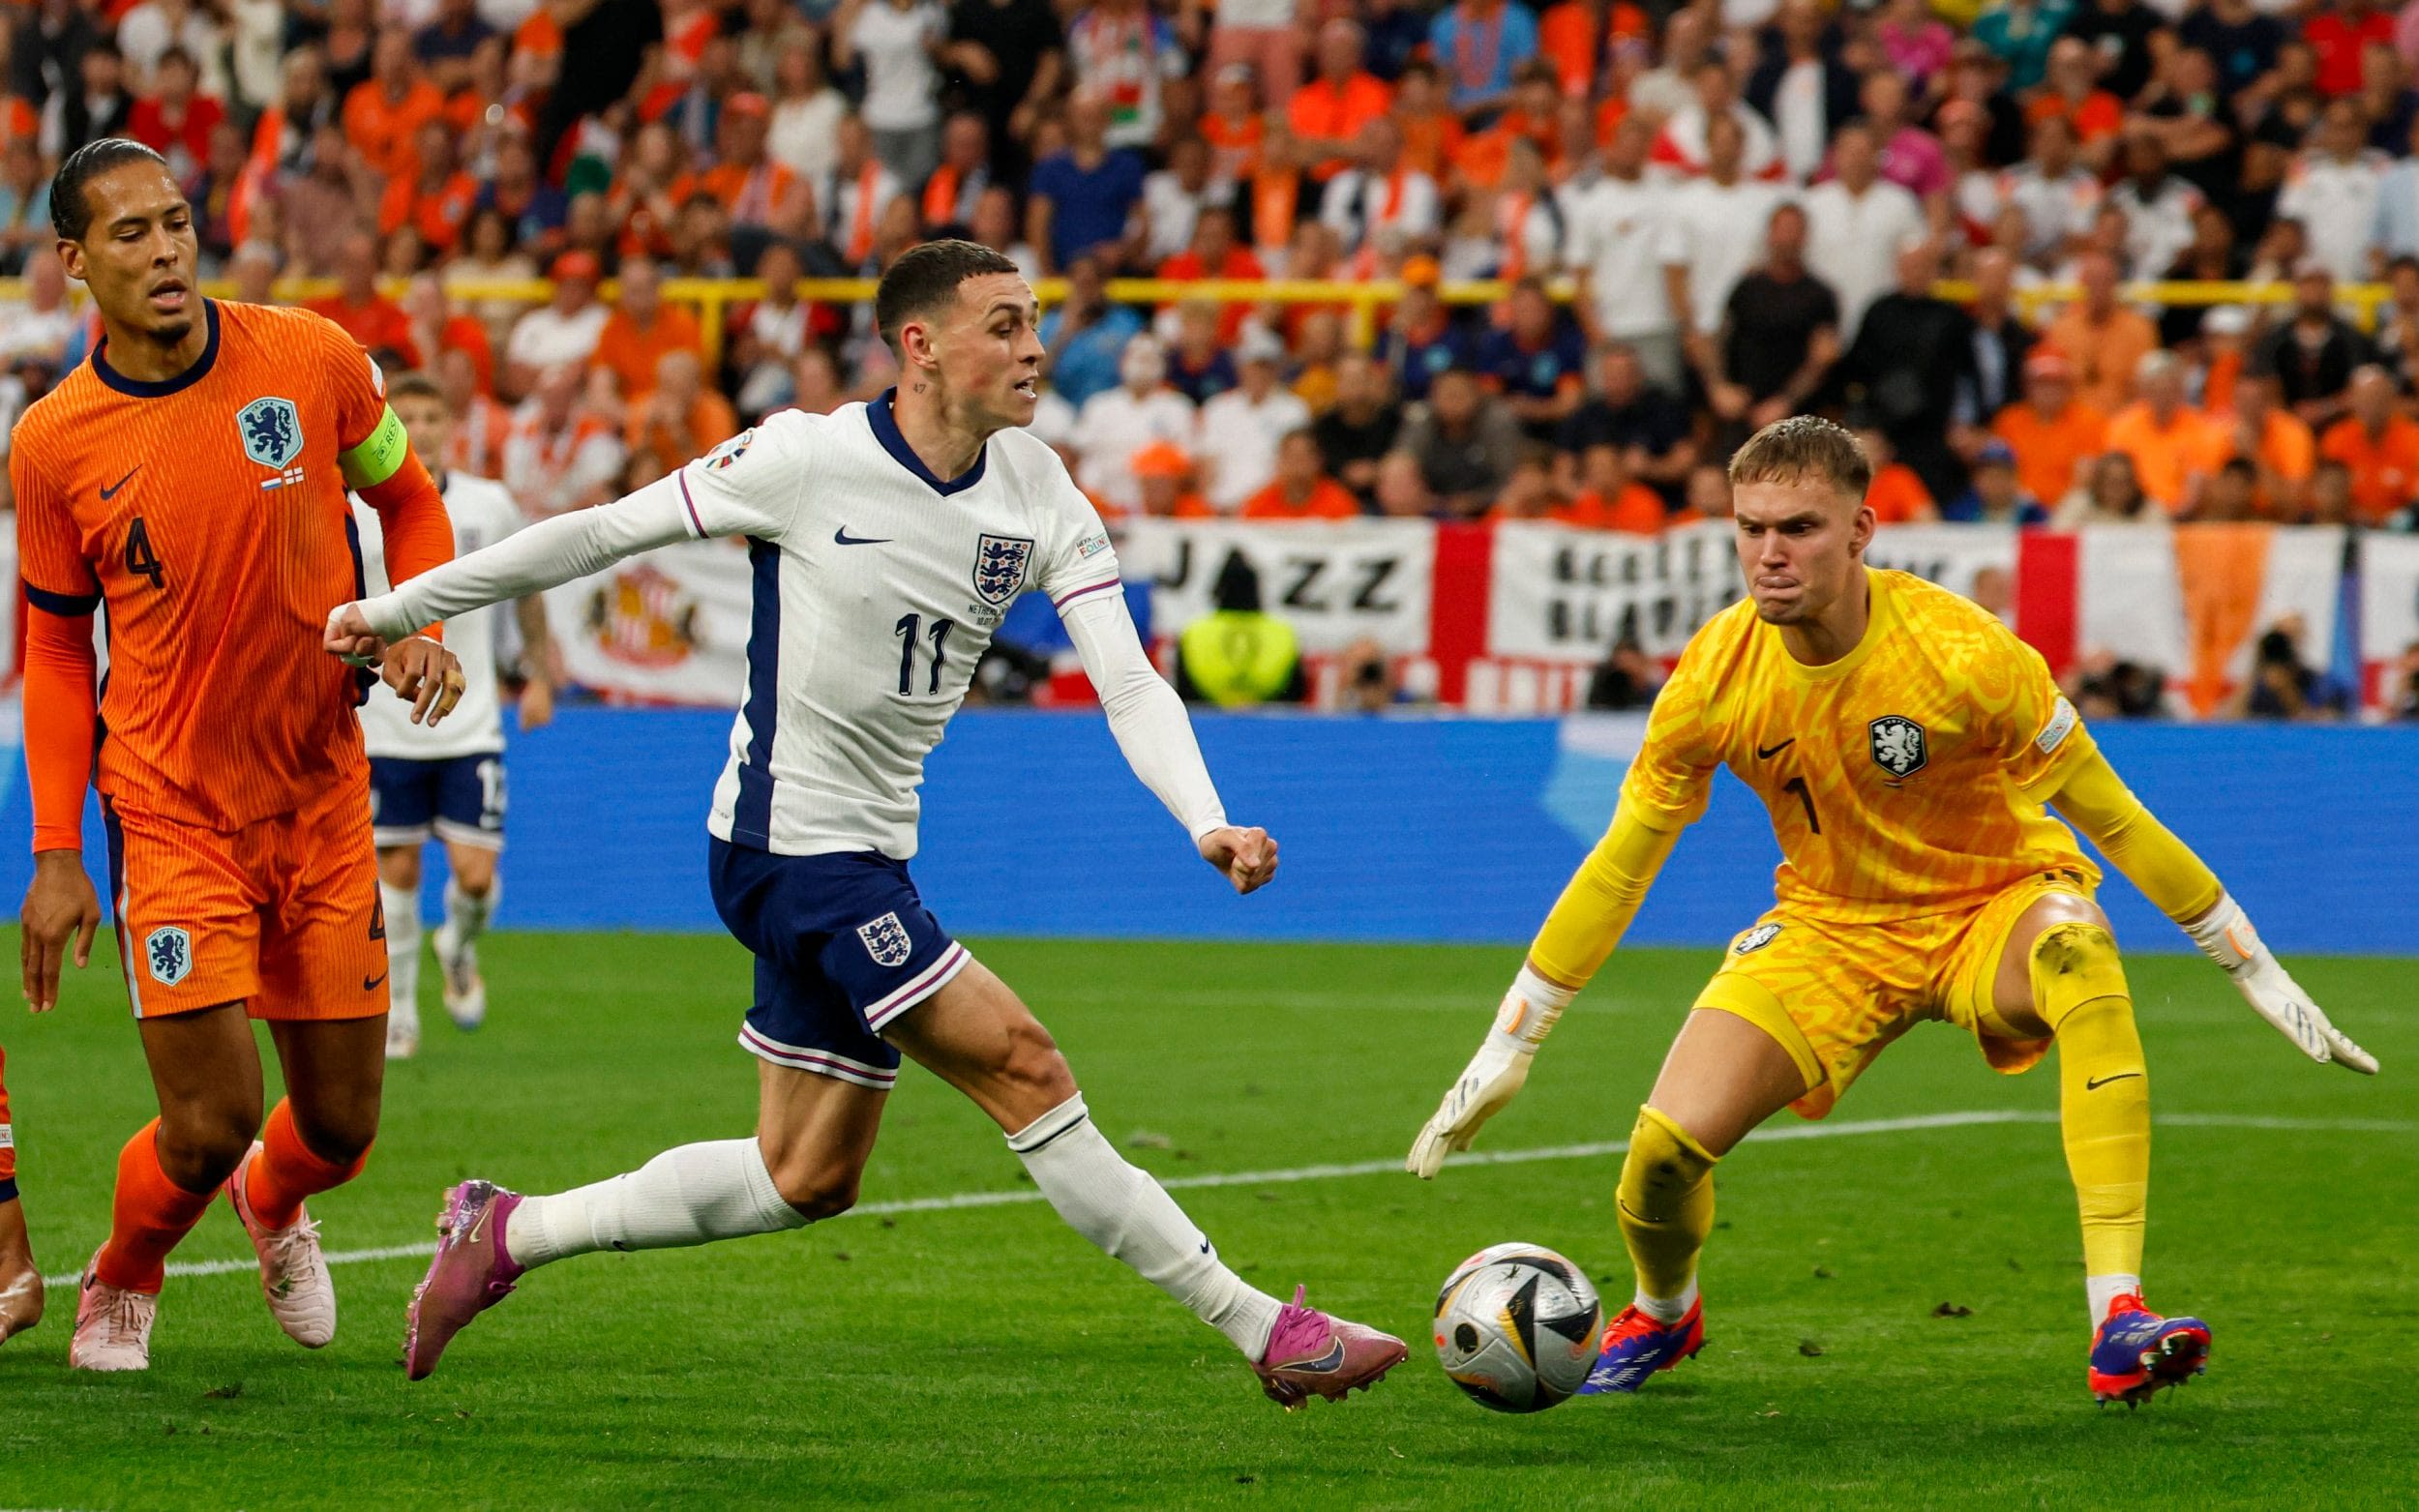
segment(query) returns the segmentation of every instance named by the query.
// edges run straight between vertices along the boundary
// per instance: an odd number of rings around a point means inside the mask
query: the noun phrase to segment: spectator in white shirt
[[[1091,396],[1080,409],[1071,442],[1082,459],[1078,484],[1109,513],[1131,514],[1141,506],[1141,489],[1131,466],[1133,456],[1147,446],[1163,441],[1187,450],[1195,441],[1196,412],[1189,399],[1167,385],[1164,349],[1155,338],[1144,333],[1129,339],[1120,360],[1120,386]]]
[[[1746,178],[1743,173],[1746,134],[1732,118],[1725,116],[1711,121],[1706,137],[1706,174],[1671,191],[1669,215],[1680,235],[1683,256],[1673,265],[1683,281],[1674,293],[1676,303],[1684,300],[1695,332],[1710,336],[1719,331],[1730,295],[1740,280],[1764,259],[1764,232],[1773,212],[1790,193],[1781,184]]]
[[[1233,186],[1212,180],[1210,149],[1198,135],[1187,135],[1175,142],[1168,151],[1168,166],[1146,175],[1141,209],[1146,222],[1146,258],[1152,267],[1184,252],[1191,243],[1200,210],[1210,204],[1226,204],[1232,200]]]
[[[507,387],[514,393],[527,393],[541,371],[564,365],[582,369],[594,353],[611,311],[595,298],[601,270],[595,254],[576,250],[556,256],[548,274],[554,285],[551,303],[523,314],[512,330],[506,344]]]
[[[1833,141],[1834,178],[1810,190],[1804,199],[1809,226],[1807,262],[1812,272],[1837,294],[1840,312],[1839,330],[1843,344],[1851,342],[1866,309],[1892,286],[1899,250],[1910,240],[1924,237],[1929,228],[1921,205],[1908,191],[1879,177],[1877,147],[1870,129],[1860,122],[1843,127]]]
[[[1206,499],[1221,514],[1233,514],[1274,477],[1279,445],[1287,434],[1309,427],[1313,418],[1306,402],[1279,383],[1283,343],[1262,327],[1248,327],[1237,347],[1240,386],[1211,398],[1201,409],[1197,452],[1208,471]]]
[[[1321,220],[1337,233],[1348,254],[1366,247],[1381,231],[1392,229],[1414,240],[1434,235],[1441,227],[1441,197],[1434,180],[1402,163],[1401,133],[1390,118],[1381,117],[1364,126],[1358,140],[1359,164],[1331,179],[1321,201]]]
[[[830,84],[823,69],[821,41],[814,32],[802,30],[786,35],[776,55],[774,97],[766,147],[771,157],[811,186],[825,183],[835,166],[839,125],[849,111],[846,98]]]
[[[1568,231],[1566,260],[1577,284],[1572,306],[1591,346],[1617,340],[1631,345],[1653,383],[1673,390],[1681,383],[1681,319],[1671,300],[1665,267],[1687,260],[1686,242],[1670,217],[1667,190],[1644,173],[1655,129],[1633,112],[1620,123],[1606,151],[1604,174],[1564,208]]]
[[[1658,171],[1682,178],[1695,177],[1708,169],[1708,124],[1718,117],[1735,121],[1743,134],[1743,172],[1749,177],[1778,176],[1781,171],[1777,146],[1772,128],[1755,111],[1739,101],[1729,66],[1718,59],[1710,58],[1695,67],[1693,98],[1664,123],[1653,146],[1652,163]]]
[[[2105,202],[2125,216],[2124,261],[2137,276],[2156,278],[2172,266],[2194,240],[2193,217],[2204,201],[2199,191],[2168,169],[2169,156],[2161,137],[2139,133],[2130,135],[2123,152],[2127,175],[2109,192]],[[2359,228],[2364,239],[2369,226],[2365,214]]]
[[[858,110],[874,134],[874,152],[902,183],[920,185],[939,163],[941,120],[939,56],[946,42],[948,27],[945,10],[933,0],[844,0],[831,29],[835,65],[844,70],[862,60],[866,89]]]
[[[2026,159],[1997,177],[1997,204],[2016,208],[2025,221],[2024,261],[2044,267],[2062,257],[2071,243],[2087,231],[2102,197],[2101,182],[2079,163],[2074,130],[2064,117],[2051,114],[2032,126]]]
[[[2339,281],[2357,282],[2373,275],[2371,239],[2386,165],[2382,157],[2365,145],[2366,129],[2356,98],[2344,97],[2329,102],[2279,196],[2276,213],[2303,222],[2311,254],[2325,263]]]
[[[503,449],[502,481],[526,515],[543,518],[602,504],[616,494],[625,456],[617,426],[586,404],[580,367],[570,365],[546,368],[528,398],[516,409]]]

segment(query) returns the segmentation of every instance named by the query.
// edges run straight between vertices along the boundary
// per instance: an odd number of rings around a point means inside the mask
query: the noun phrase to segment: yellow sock
[[[1696,1260],[1714,1225],[1715,1199],[1711,1172],[1717,1159],[1668,1116],[1650,1106],[1642,1108],[1629,1143],[1617,1193],[1620,1226],[1637,1274],[1637,1306],[1665,1322],[1677,1321],[1694,1300]]]
[[[2102,1321],[2109,1296],[2138,1289],[2144,1239],[2150,1142],[2150,1120],[2146,1067],[2129,994],[2112,937],[2098,925],[2066,922],[2044,931],[2033,947],[2030,971],[2036,1010],[2053,1031],[2060,1063],[2062,1138],[2077,1197],[2094,1327]]]

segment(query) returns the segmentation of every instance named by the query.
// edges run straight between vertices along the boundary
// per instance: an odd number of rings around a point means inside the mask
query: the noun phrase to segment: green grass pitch
[[[1289,1416],[1265,1400],[1224,1342],[1058,1224],[981,1116],[922,1072],[904,1076],[863,1199],[895,1209],[704,1250],[581,1259],[538,1274],[461,1338],[433,1380],[407,1385],[398,1363],[402,1312],[423,1261],[407,1257],[341,1264],[339,1338],[310,1354],[275,1331],[248,1270],[169,1281],[146,1377],[84,1378],[64,1368],[75,1296],[56,1289],[45,1323],[0,1349],[0,1505],[101,1507],[798,1505],[1516,1507],[1759,1505],[2410,1505],[2419,1461],[2419,1034],[2404,962],[2302,960],[2300,978],[2387,1066],[2376,1082],[2307,1063],[2197,959],[2132,962],[2158,1112],[2149,1262],[2152,1303],[2213,1320],[2213,1373],[2139,1412],[2094,1409],[2084,1389],[2079,1244],[2054,1123],[2055,1071],[1998,1078],[1956,1030],[1927,1025],[1887,1053],[1818,1137],[1746,1145],[1721,1166],[1705,1353],[1632,1399],[1582,1399],[1531,1418],[1482,1412],[1436,1371],[1423,1326],[1436,1285],[1467,1252],[1511,1237],[1554,1245],[1588,1266],[1617,1307],[1629,1284],[1611,1206],[1618,1156],[1580,1153],[1448,1170],[1441,1180],[1303,1168],[1394,1162],[1476,1041],[1516,958],[1511,950],[1000,941],[979,948],[1058,1033],[1109,1137],[1163,1179],[1249,1278],[1405,1335],[1414,1357],[1376,1392]],[[470,1172],[548,1191],[631,1168],[666,1145],[749,1130],[754,1065],[732,1042],[750,978],[739,948],[718,937],[500,935],[487,945],[491,1026],[457,1035],[429,998],[424,1054],[390,1074],[384,1135],[364,1179],[313,1204],[333,1252],[423,1243],[442,1186]],[[105,1232],[115,1150],[152,1104],[112,968],[96,964],[54,1016],[6,1026],[25,1195],[46,1272],[74,1272]],[[1567,1019],[1520,1101],[1488,1130],[1482,1152],[1538,1151],[1622,1139],[1711,952],[1627,950]],[[249,1259],[232,1214],[215,1209],[178,1260]],[[1859,1131],[1849,1125],[1998,1110],[2019,1120]],[[979,1192],[1027,1200],[967,1208],[895,1205]]]

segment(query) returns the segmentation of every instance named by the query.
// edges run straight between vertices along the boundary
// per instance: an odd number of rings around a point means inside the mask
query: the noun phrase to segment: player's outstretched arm
[[[339,608],[330,618],[328,646],[341,654],[366,637],[392,643],[438,621],[480,608],[535,593],[601,570],[630,555],[698,537],[685,505],[679,474],[653,482],[617,502],[539,521],[486,548],[420,574],[388,593]]]
[[[2112,864],[2189,934],[2205,954],[2225,970],[2253,1008],[2315,1060],[2374,1076],[2378,1068],[2376,1059],[2337,1028],[2259,939],[2241,906],[2228,895],[2211,870],[2141,804],[2096,749],[2075,766],[2049,800]]]
[[[87,965],[101,917],[98,899],[81,863],[81,821],[94,749],[97,667],[91,609],[66,614],[37,605],[29,615],[23,686],[23,733],[33,807],[35,873],[22,906],[20,947],[23,993],[31,1010],[42,1013],[56,1005],[63,966],[71,951],[77,968]]]
[[[1416,1139],[1405,1168],[1423,1178],[1433,1178],[1448,1153],[1469,1149],[1481,1126],[1510,1101],[1524,1083],[1537,1050],[1578,992],[1601,966],[1619,941],[1677,839],[1680,830],[1652,827],[1625,796],[1605,835],[1571,878],[1540,929],[1484,1041]]]
[[[1230,825],[1201,754],[1181,699],[1152,667],[1120,592],[1111,589],[1070,598],[1060,609],[1061,618],[1099,697],[1113,733],[1130,767],[1194,838],[1200,855],[1228,878],[1239,894],[1248,894],[1274,878],[1278,861],[1278,845],[1261,828]]]

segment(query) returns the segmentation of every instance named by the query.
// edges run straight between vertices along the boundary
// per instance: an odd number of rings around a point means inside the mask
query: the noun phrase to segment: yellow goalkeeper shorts
[[[1693,1007],[1728,1012],[1756,1023],[1791,1052],[1809,1089],[1790,1106],[1804,1118],[1822,1118],[1884,1047],[1917,1022],[1942,1020],[1971,1031],[1989,1065],[2007,1075],[2023,1072],[2043,1058],[2050,1040],[2022,1038],[1991,1007],[1991,988],[2007,939],[2023,912],[2045,894],[2061,893],[2093,899],[2091,880],[2080,873],[2053,870],[2010,886],[1977,907],[1851,925],[1811,919],[1777,907],[1732,940],[1721,966],[1697,996]]]

